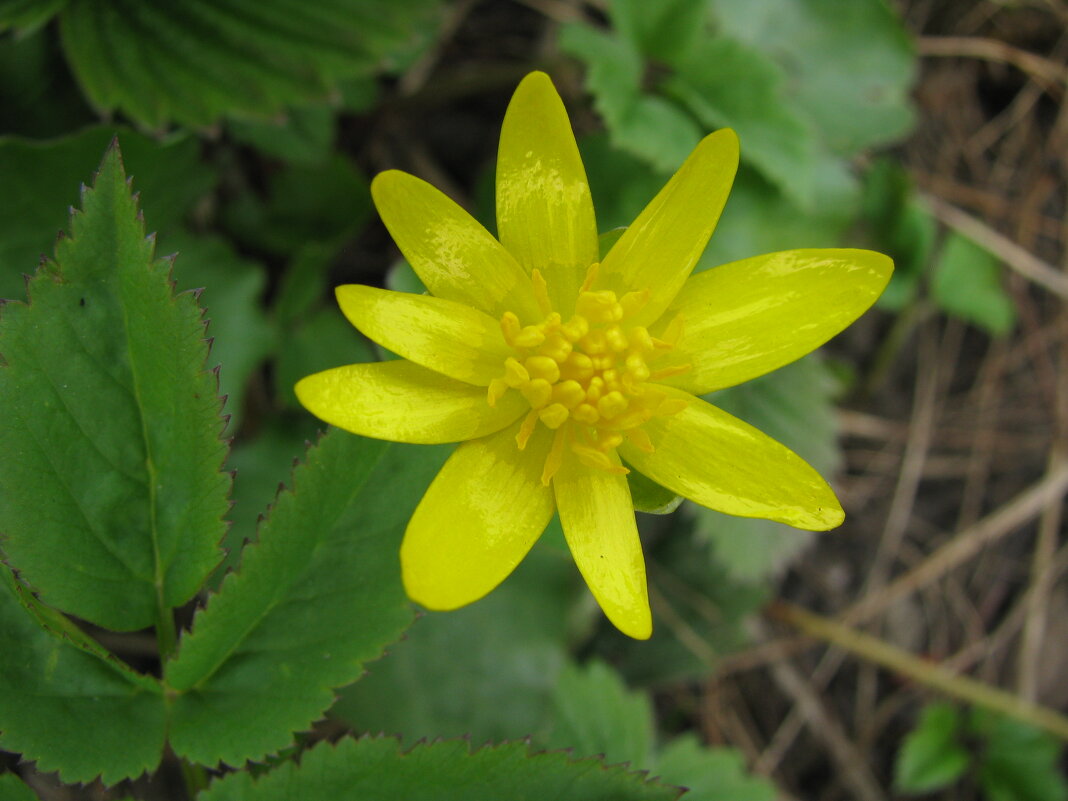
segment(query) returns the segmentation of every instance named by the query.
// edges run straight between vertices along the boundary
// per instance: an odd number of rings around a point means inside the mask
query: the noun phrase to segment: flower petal
[[[679,390],[661,386],[670,397],[688,400],[687,407],[674,415],[654,418],[643,425],[656,451],[647,454],[627,442],[620,446],[621,455],[635,468],[651,479],[683,496],[711,509],[738,516],[767,518],[808,530],[826,530],[842,524],[844,514],[832,490],[814,469],[792,451],[753,427],[714,406]]]
[[[894,265],[888,257],[871,251],[847,249],[791,250],[763,255],[716,267],[691,277],[662,317],[664,327],[680,313],[683,320],[682,334],[675,349],[656,363],[659,368],[688,362],[693,369],[663,382],[698,395],[738,384],[788,364],[815,349],[848,326],[874,303],[888,282]],[[661,330],[660,325],[652,330],[655,337]]]
[[[613,289],[620,294],[648,289],[651,293],[649,302],[634,319],[634,324],[647,324],[657,319],[674,298],[696,264],[715,228],[730,191],[738,165],[739,149],[737,135],[728,128],[705,136],[676,173],[627,229],[605,257],[595,288]]]
[[[457,381],[404,360],[350,365],[331,369],[305,377],[296,384],[295,391],[302,405],[323,421],[359,435],[401,442],[428,444],[463,441],[496,432],[513,422],[528,406],[518,393],[508,393],[493,407],[488,406],[485,389]]]
[[[497,318],[510,309],[525,322],[534,322],[541,318],[534,296],[530,278],[512,256],[484,227],[453,201],[428,183],[401,171],[390,170],[376,175],[371,187],[373,199],[383,221],[402,253],[433,295],[475,307]]]
[[[498,322],[475,308],[433,296],[398,292],[359,285],[342,285],[335,290],[338,303],[348,320],[368,337],[388,349],[418,364],[461,381],[481,386],[502,375],[504,359],[515,354],[505,341]]]
[[[505,116],[500,139],[496,176],[496,208],[498,233],[501,241],[529,273],[537,267],[545,277],[553,307],[566,318],[573,312],[575,298],[588,267],[598,260],[598,234],[589,186],[566,110],[549,77],[543,72],[533,72],[523,79],[513,95]]]
[[[518,424],[490,436],[461,444],[434,479],[409,522],[400,552],[403,581],[410,598],[432,610],[452,610],[484,597],[509,575],[528,552],[550,520],[554,511],[551,489],[542,484],[540,477],[552,438],[543,427],[531,437],[523,451],[518,450],[515,439]]]
[[[573,557],[588,586],[608,618],[623,633],[637,639],[647,639],[653,631],[647,591],[645,565],[626,476],[583,465],[577,458],[565,458],[552,482],[564,533]],[[618,465],[619,457],[613,452],[611,456]]]

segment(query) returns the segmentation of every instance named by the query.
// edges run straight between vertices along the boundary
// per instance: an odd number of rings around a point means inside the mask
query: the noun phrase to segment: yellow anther
[[[586,392],[587,401],[591,403],[596,403],[604,393],[605,385],[604,379],[600,376],[594,376],[589,382]]]
[[[619,353],[625,351],[628,347],[628,340],[621,328],[617,325],[612,325],[604,331],[605,339],[609,348],[613,351]]]
[[[552,358],[545,356],[531,356],[525,360],[524,365],[530,376],[535,379],[542,379],[551,384],[555,383],[560,377],[560,369],[558,363]]]
[[[585,399],[586,395],[585,391],[580,383],[574,380],[566,380],[557,384],[553,387],[552,400],[556,403],[562,404],[565,408],[572,409]]]
[[[537,424],[538,418],[538,412],[532,409],[526,416],[515,439],[519,450],[524,450]]]
[[[576,315],[566,324],[561,327],[562,333],[572,342],[576,342],[586,335],[589,330],[589,322],[582,316]]]
[[[515,340],[521,331],[522,327],[518,318],[513,312],[508,311],[502,315],[500,322],[501,331],[507,343],[512,347],[516,347]]]
[[[532,380],[520,388],[520,391],[534,410],[540,409],[548,403],[551,397],[552,391],[552,385],[547,381],[541,378]]]
[[[559,428],[557,430],[549,453],[544,464],[541,479],[543,485],[548,486],[558,470],[562,463],[564,448],[566,442],[567,428]]]
[[[631,316],[642,309],[649,302],[650,292],[647,288],[645,290],[628,292],[619,299],[619,304],[625,317]]]
[[[590,425],[596,424],[600,420],[600,415],[594,406],[589,403],[582,403],[572,410],[571,415],[577,421]]]
[[[507,391],[509,387],[505,380],[500,378],[494,378],[487,387],[487,402],[490,407],[495,407],[496,403]]]
[[[647,432],[643,429],[638,427],[628,429],[625,433],[627,438],[635,447],[644,452],[649,453],[653,453],[655,449]]]
[[[549,428],[554,430],[560,427],[569,417],[569,411],[566,407],[559,403],[553,403],[540,411],[539,417],[544,424]]]
[[[602,417],[610,420],[616,417],[627,409],[629,404],[624,395],[618,391],[611,391],[598,400],[597,405],[598,411]]]
[[[538,354],[548,357],[559,363],[565,361],[573,349],[571,342],[567,340],[563,334],[558,331],[548,335],[545,342],[538,349]]]
[[[518,360],[513,357],[508,357],[504,362],[505,372],[503,380],[508,386],[517,388],[530,381],[530,376],[527,370]]]
[[[591,322],[602,323],[616,321],[622,318],[623,311],[618,303],[615,293],[609,289],[595,292],[587,291],[580,294],[576,302],[576,313]]]
[[[552,308],[547,286],[546,282],[540,270],[536,268],[532,270],[531,277],[535,299],[543,314],[548,315],[552,312]]]
[[[536,347],[544,342],[545,338],[545,334],[541,326],[525,326],[515,337],[511,346],[521,348],[531,348]]]
[[[651,375],[650,371],[643,357],[637,353],[632,353],[626,358],[625,363],[628,377],[633,381],[643,381],[649,379]]]
[[[650,379],[655,381],[685,373],[692,369],[691,364],[683,364],[659,369],[649,375]]]
[[[580,345],[585,353],[592,355],[602,354],[606,352],[608,347],[607,340],[604,331],[599,329],[595,329],[586,334],[580,341]]]
[[[583,283],[580,287],[579,292],[582,293],[588,291],[593,285],[598,275],[600,267],[600,262],[594,262],[587,268],[587,272]]]
[[[565,378],[584,381],[593,375],[594,368],[592,359],[584,353],[579,351],[573,351],[568,357],[562,368],[562,373]]]

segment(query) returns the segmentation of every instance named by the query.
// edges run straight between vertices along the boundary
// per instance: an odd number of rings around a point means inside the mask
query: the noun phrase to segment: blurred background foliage
[[[384,168],[405,168],[439,186],[492,228],[492,175],[498,127],[513,86],[531,69],[549,70],[571,111],[603,232],[631,221],[706,131],[732,126],[742,142],[742,164],[729,202],[699,270],[762,252],[801,247],[869,246],[894,256],[898,272],[878,311],[823,352],[709,399],[793,447],[824,475],[863,472],[842,448],[843,436],[893,420],[908,424],[913,388],[886,390],[910,381],[920,327],[932,319],[986,343],[1012,336],[1019,302],[1006,288],[1002,255],[961,228],[947,233],[902,156],[920,117],[913,96],[920,73],[916,31],[983,5],[989,13],[970,22],[978,30],[1014,10],[1066,22],[1063,3],[920,2],[894,6],[880,0],[530,0],[523,2],[456,0],[191,0],[155,4],[128,0],[0,0],[0,280],[0,298],[23,299],[23,279],[51,249],[78,189],[115,136],[161,254],[173,253],[177,288],[201,290],[233,444],[229,465],[236,473],[224,571],[239,563],[240,549],[320,425],[297,405],[291,386],[303,374],[385,356],[347,325],[332,301],[332,286],[359,281],[418,292],[370,205],[368,178]],[[557,524],[498,593],[458,613],[425,615],[365,678],[346,689],[312,739],[343,731],[400,733],[407,740],[468,735],[475,744],[533,736],[537,744],[627,762],[693,788],[693,799],[771,799],[786,791],[805,797],[887,797],[879,782],[842,778],[833,754],[784,770],[759,757],[768,744],[735,735],[767,728],[764,714],[737,728],[710,721],[714,676],[770,635],[754,618],[764,604],[813,574],[842,598],[861,592],[872,549],[886,513],[855,482],[846,486],[847,529],[849,569],[801,562],[814,537],[779,524],[724,516],[686,503],[671,516],[641,516],[657,628],[650,643],[629,642],[605,625],[568,559]],[[994,745],[1012,738],[994,724],[928,707],[895,771],[897,792],[952,786],[966,798],[980,785],[989,798],[1064,798],[1063,778],[1049,768],[1038,792],[1014,794],[960,777],[992,769]],[[884,747],[869,769],[889,787],[891,747]],[[899,735],[917,720],[915,696],[896,727]],[[972,768],[968,751],[976,737],[990,745]],[[760,686],[752,675],[730,689]],[[396,488],[418,498],[422,484]],[[878,486],[894,488],[891,468]]]

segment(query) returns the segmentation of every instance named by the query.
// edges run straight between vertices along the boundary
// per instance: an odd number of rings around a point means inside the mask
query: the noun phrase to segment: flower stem
[[[918,658],[879,639],[785,602],[774,602],[766,610],[770,617],[787,623],[807,634],[834,644],[867,660],[908,677],[917,682],[972,704],[1005,714],[1017,720],[1046,730],[1063,739],[1068,741],[1068,718],[1050,709],[1027,701],[1017,696],[966,676],[958,675],[942,665]]]

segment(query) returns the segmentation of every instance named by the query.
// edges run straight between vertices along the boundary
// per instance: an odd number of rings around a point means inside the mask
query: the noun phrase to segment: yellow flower
[[[644,563],[626,474],[630,468],[698,504],[734,515],[768,518],[815,531],[837,527],[845,516],[831,488],[805,461],[773,439],[695,396],[754,378],[795,360],[842,330],[872,304],[890,278],[891,260],[879,254],[860,250],[796,250],[755,257],[689,276],[720,216],[736,172],[739,146],[734,132],[723,129],[704,138],[673,177],[599,262],[598,233],[587,179],[563,103],[546,74],[535,72],[524,78],[511,100],[502,128],[496,177],[498,241],[457,205],[421,179],[394,170],[376,176],[371,191],[382,220],[430,294],[418,295],[349,284],[336,289],[340,308],[357,329],[405,359],[335,368],[302,379],[295,389],[302,404],[322,420],[360,435],[411,443],[461,442],[422,498],[407,528],[400,553],[404,584],[410,598],[433,610],[455,609],[485,596],[514,570],[558,511],[570,550],[591,591],[610,620],[624,633],[644,640],[652,631]]]

